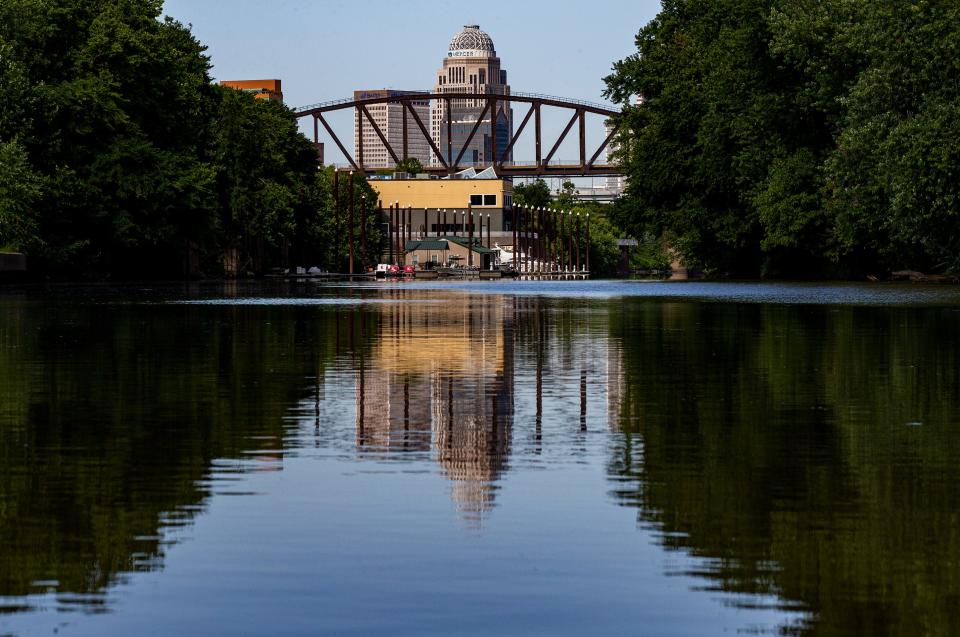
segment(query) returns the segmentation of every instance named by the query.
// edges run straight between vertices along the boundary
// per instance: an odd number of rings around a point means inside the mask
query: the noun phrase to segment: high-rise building
[[[502,69],[491,38],[476,25],[468,25],[451,40],[447,54],[437,75],[434,92],[443,94],[476,93],[503,95],[510,95],[506,71]],[[452,99],[448,114],[446,100],[435,100],[432,107],[431,132],[433,140],[449,164],[454,161],[484,109],[485,100],[469,99]],[[489,165],[495,158],[489,113],[461,157],[461,165]],[[507,102],[497,102],[495,117],[496,141],[496,160],[500,159],[509,144],[513,131],[512,110]],[[453,157],[447,157],[448,120],[449,125]],[[436,158],[432,157],[431,165],[440,165]],[[513,159],[509,155],[505,160]]]
[[[405,109],[402,103],[381,103],[369,105],[365,108],[401,161],[407,158],[402,156],[404,129],[404,122],[406,122],[407,144],[407,157],[418,159],[425,166],[429,165],[431,155],[430,146],[413,117],[408,112],[404,118]],[[358,163],[368,168],[393,168],[395,163],[377,132],[359,109],[354,109],[354,157]],[[383,98],[410,95],[427,95],[421,91],[383,90],[354,91],[354,100]],[[426,127],[430,116],[430,100],[412,100],[411,106]]]

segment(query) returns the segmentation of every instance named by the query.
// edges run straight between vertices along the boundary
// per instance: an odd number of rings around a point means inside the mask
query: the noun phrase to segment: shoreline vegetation
[[[637,53],[618,62],[607,79],[607,97],[624,106],[619,157],[628,177],[628,191],[615,208],[615,219],[631,232],[662,237],[688,266],[719,277],[887,278],[902,270],[950,278],[960,271],[960,95],[960,4],[943,0],[884,2],[753,0],[663,0],[661,12],[636,36]]]
[[[960,8],[949,2],[853,3],[846,0],[800,3],[777,0],[664,0],[660,14],[638,32],[636,54],[617,62],[606,79],[607,97],[624,106],[616,154],[628,177],[628,191],[611,206],[577,202],[574,184],[568,183],[555,202],[544,181],[516,185],[516,204],[555,205],[591,214],[591,258],[595,276],[612,276],[619,265],[618,237],[637,238],[629,269],[662,270],[671,264],[715,278],[890,279],[905,271],[908,279],[955,280],[960,270],[960,174]],[[27,254],[30,278],[44,280],[111,280],[259,276],[277,268],[311,267],[344,272],[336,256],[348,254],[334,208],[332,167],[318,167],[314,148],[287,107],[212,83],[207,50],[180,21],[163,16],[161,0],[5,0],[0,11],[0,252]],[[375,193],[363,179],[339,180],[341,203],[350,187],[368,222],[365,254],[358,238],[353,251],[366,266],[379,262]]]

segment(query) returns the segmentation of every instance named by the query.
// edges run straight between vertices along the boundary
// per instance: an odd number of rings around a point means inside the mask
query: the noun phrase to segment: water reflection
[[[505,470],[510,448],[514,404],[513,349],[513,314],[509,300],[497,298],[474,303],[439,302],[414,298],[379,311],[376,337],[370,354],[355,362],[357,448],[362,452],[405,452],[434,450],[445,475],[453,482],[452,495],[460,511],[469,518],[478,518],[492,506],[497,478]]]
[[[269,308],[217,308],[114,307],[91,304],[59,304],[5,299],[0,327],[0,539],[0,603],[3,608],[31,607],[35,594],[56,594],[55,605],[64,609],[78,605],[88,612],[103,607],[102,593],[130,573],[161,568],[168,548],[182,537],[212,495],[240,495],[235,486],[247,471],[282,468],[285,412],[305,394],[301,380],[312,371],[313,351],[330,352],[327,321],[316,321],[304,310],[278,312]]]
[[[610,618],[608,579],[620,587],[638,587],[667,571],[688,583],[667,602],[677,608],[695,607],[706,591],[745,614],[772,605],[775,628],[809,635],[959,634],[960,490],[960,351],[960,312],[950,308],[885,308],[685,302],[627,298],[571,299],[429,291],[414,287],[318,292],[301,304],[256,304],[249,291],[227,290],[244,305],[109,305],[5,298],[0,326],[0,547],[0,612],[30,616],[40,606],[98,612],[115,608],[108,592],[138,572],[163,570],[169,553],[191,535],[195,521],[227,498],[272,510],[295,541],[289,550],[298,557],[278,565],[249,555],[254,573],[310,570],[298,560],[319,545],[372,547],[379,527],[423,533],[402,549],[408,571],[373,571],[395,589],[405,588],[423,562],[435,587],[456,579],[451,570],[503,569],[520,552],[533,550],[521,531],[499,536],[488,527],[538,529],[537,541],[556,548],[538,565],[573,575],[535,581],[546,589],[601,622]],[[431,499],[430,484],[442,485],[429,520],[401,515],[402,503],[383,498],[367,506],[342,476],[346,490],[314,505],[326,516],[356,514],[355,539],[315,532],[302,499],[252,488],[291,471],[301,477],[328,465],[379,472],[385,492],[403,472],[427,476],[417,492],[395,491],[401,497]],[[600,523],[586,534],[570,518],[606,507],[626,518],[627,539]],[[351,580],[349,559],[338,552],[324,555],[338,587],[361,600],[369,583]],[[575,562],[564,548],[607,542],[617,560]],[[641,620],[660,609],[636,600],[617,606],[622,619]],[[664,551],[663,562],[630,561],[652,537]],[[558,512],[550,529],[535,526],[524,507]],[[436,511],[452,511],[482,533],[467,534]],[[532,607],[540,618],[564,610],[548,599]],[[589,580],[598,592],[595,600],[576,582]],[[807,613],[801,625],[786,620],[795,609]],[[445,545],[457,546],[440,561],[432,553]],[[255,576],[242,584],[269,595]],[[509,585],[495,580],[485,601]],[[218,593],[198,587],[207,602]],[[476,543],[455,544],[465,534]]]
[[[957,527],[960,520],[960,449],[957,427],[960,410],[960,354],[956,349],[960,316],[955,310],[790,308],[763,306],[654,305],[634,303],[611,321],[623,340],[626,365],[621,427],[625,435],[613,444],[609,469],[618,500],[637,509],[639,523],[656,531],[665,548],[689,552],[702,559],[687,573],[703,579],[707,590],[779,596],[781,608],[805,608],[812,618],[795,630],[818,635],[895,634],[960,635]]]

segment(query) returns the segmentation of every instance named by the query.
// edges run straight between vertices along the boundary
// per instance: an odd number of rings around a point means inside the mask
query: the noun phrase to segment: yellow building
[[[512,246],[513,185],[511,180],[496,178],[491,170],[478,173],[470,169],[453,178],[436,179],[430,178],[400,179],[371,177],[369,184],[378,194],[386,216],[384,223],[392,223],[401,238],[400,246],[407,241],[458,235],[464,237],[470,234],[471,227],[475,238],[479,239],[481,227],[483,231],[483,244],[491,248],[498,246]],[[398,207],[402,212],[391,217],[390,206]]]

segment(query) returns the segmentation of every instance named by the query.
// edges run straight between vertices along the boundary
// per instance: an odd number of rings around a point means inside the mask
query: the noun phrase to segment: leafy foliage
[[[534,207],[546,207],[550,205],[551,201],[551,194],[550,189],[546,182],[542,179],[537,179],[532,182],[515,184],[513,189],[514,205],[524,205]]]
[[[396,167],[396,171],[401,172],[405,172],[414,175],[422,173],[424,169],[420,160],[415,157],[406,157],[399,162]]]
[[[665,238],[687,263],[720,274],[846,274],[878,268],[960,266],[960,228],[957,211],[960,183],[955,178],[960,68],[956,52],[960,43],[960,10],[952,2],[862,3],[840,0],[789,2],[785,0],[666,0],[659,15],[636,37],[638,53],[616,63],[607,81],[607,95],[625,105],[618,154],[629,176],[628,199],[623,220],[637,236],[651,232]],[[638,94],[643,97],[642,105],[630,105]]]
[[[211,84],[206,50],[181,23],[161,16],[161,0],[8,0],[0,5],[0,245],[10,244],[31,254],[31,264],[49,273],[71,276],[133,276],[233,272],[261,272],[273,265],[290,265],[306,258],[306,240],[331,234],[321,229],[330,213],[329,185],[318,175],[315,149],[297,129],[295,116],[283,106]]]

